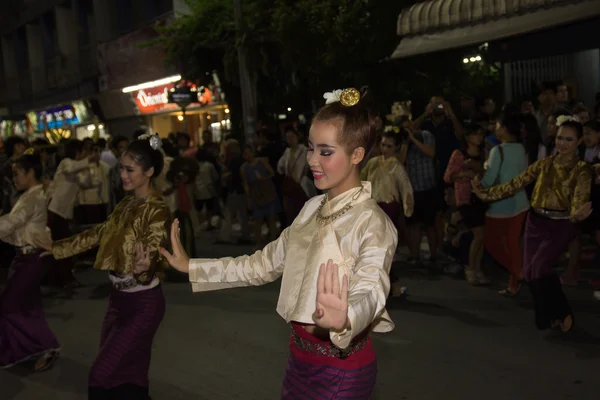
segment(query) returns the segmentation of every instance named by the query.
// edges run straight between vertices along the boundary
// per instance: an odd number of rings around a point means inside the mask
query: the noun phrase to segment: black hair
[[[580,139],[583,137],[583,126],[580,122],[572,120],[568,120],[564,122],[559,126],[559,129],[563,127],[571,128],[575,130],[576,132],[577,138]]]
[[[481,134],[485,134],[485,130],[480,124],[476,123],[471,123],[464,126],[464,135],[465,137],[473,135],[480,133]]]
[[[285,128],[284,133],[287,134],[289,132],[295,135],[295,136],[299,138],[300,136],[299,132],[292,126],[289,126]]]
[[[111,148],[116,149],[118,148],[119,143],[124,142],[124,141],[129,142],[129,140],[127,137],[120,135],[112,138],[110,144]]]
[[[197,161],[202,162],[211,162],[212,160],[212,158],[209,153],[205,150],[201,148],[199,148],[196,154],[196,157]]]
[[[556,82],[544,82],[540,85],[539,92],[540,93],[547,91],[553,91],[556,95],[558,86]]]
[[[32,145],[41,146],[46,146],[50,143],[45,139],[41,138],[36,138],[32,143]]]
[[[187,143],[191,142],[191,138],[190,135],[184,132],[178,132],[176,135],[177,141],[179,141],[179,139],[183,138],[189,142]]]
[[[106,139],[102,138],[99,138],[96,143],[97,146],[103,149],[107,148],[106,147],[106,143],[107,143]]]
[[[33,170],[36,180],[40,181],[42,177],[43,172],[43,168],[41,160],[39,154],[25,154],[13,161],[13,165],[22,168],[26,174],[29,170]]]
[[[600,132],[600,121],[596,120],[591,120],[587,122],[584,127],[587,128],[591,129],[597,132]]]
[[[173,143],[173,142],[168,139],[163,139],[162,142],[163,146],[163,150],[166,155],[170,157],[175,158],[179,156],[179,153]]]
[[[138,140],[139,137],[147,133],[145,129],[140,128],[135,130],[132,136],[133,138],[133,140]]]
[[[126,153],[130,154],[134,161],[142,167],[143,171],[146,171],[154,167],[154,172],[152,178],[155,178],[161,174],[164,166],[164,161],[162,153],[158,150],[154,150],[150,145],[150,141],[147,139],[139,139],[130,143],[127,148]]]
[[[500,117],[498,121],[500,125],[506,128],[507,132],[513,136],[520,142],[522,136],[522,132],[524,125],[523,118],[520,114],[512,112],[504,112]]]
[[[66,142],[64,146],[65,150],[65,157],[68,158],[75,160],[77,156],[77,153],[82,151],[83,149],[83,142],[79,140],[75,139],[71,139]]]
[[[21,137],[17,136],[11,136],[4,141],[4,145],[5,151],[7,155],[10,159],[14,154],[14,149],[17,144],[21,144],[25,145],[26,141]]]
[[[398,147],[401,143],[401,134],[398,134],[394,132],[384,132],[381,136],[382,139],[390,139],[394,141],[395,147]],[[405,130],[403,129],[405,128],[401,128],[401,131]]]
[[[530,165],[537,161],[539,149],[540,144],[542,144],[542,140],[541,133],[537,120],[535,116],[531,114],[525,114],[521,116],[523,128],[526,133],[525,143],[524,143],[527,153]]]

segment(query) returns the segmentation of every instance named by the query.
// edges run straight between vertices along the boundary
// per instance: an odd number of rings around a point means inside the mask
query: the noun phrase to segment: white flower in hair
[[[556,122],[556,126],[559,127],[563,124],[567,122],[575,122],[580,123],[580,120],[578,116],[574,115],[574,116],[565,115],[561,115],[557,118]]]
[[[150,145],[152,149],[157,150],[161,149],[162,147],[162,142],[158,134],[154,134],[148,133],[138,137],[138,140],[148,140]]]
[[[332,91],[334,92],[326,92],[322,97],[326,100],[326,104],[330,104],[341,101],[340,100],[341,95],[343,91],[343,90],[340,89],[336,90]]]

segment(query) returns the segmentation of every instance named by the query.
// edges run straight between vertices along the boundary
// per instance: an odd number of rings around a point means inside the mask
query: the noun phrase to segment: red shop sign
[[[143,114],[147,114],[176,111],[180,109],[180,108],[177,104],[169,103],[168,98],[169,91],[174,87],[174,84],[168,84],[151,88],[139,90],[131,93],[132,97],[136,104],[139,110]],[[199,106],[199,103],[191,103],[190,107]]]

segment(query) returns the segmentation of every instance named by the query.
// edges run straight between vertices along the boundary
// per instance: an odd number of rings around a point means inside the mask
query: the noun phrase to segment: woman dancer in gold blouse
[[[64,259],[98,246],[99,249],[94,268],[108,271],[113,286],[101,333],[99,353],[92,366],[89,377],[89,399],[119,399],[148,400],[148,371],[150,362],[152,341],[165,312],[165,302],[160,283],[160,277],[164,266],[158,251],[166,242],[167,221],[170,217],[169,211],[162,199],[162,195],[152,185],[154,177],[159,176],[163,166],[163,157],[160,151],[161,142],[157,135],[142,137],[130,144],[120,160],[122,183],[125,191],[132,193],[120,202],[106,222],[70,238],[54,242],[50,251],[56,259]],[[139,246],[146,248],[145,257],[140,257]],[[139,260],[145,261],[141,269]]]
[[[591,213],[590,193],[592,173],[590,167],[578,158],[578,146],[582,143],[583,127],[574,117],[562,117],[557,123],[559,129],[556,138],[556,148],[559,154],[546,157],[533,164],[524,172],[510,181],[487,189],[482,189],[478,181],[473,182],[474,191],[482,200],[493,201],[511,196],[534,181],[536,181],[531,200],[532,209],[526,221],[523,271],[524,277],[528,283],[535,302],[535,319],[538,329],[545,329],[549,327],[560,327],[565,332],[571,329],[573,322],[572,312],[562,289],[559,278],[552,271],[553,264],[566,249],[576,233],[575,223],[586,219]]]
[[[359,167],[376,140],[376,125],[358,91],[353,88],[326,94],[327,103],[315,116],[310,130],[307,160],[317,188],[328,192],[308,201],[298,216],[279,238],[251,256],[216,259],[189,259],[179,242],[177,220],[172,228],[173,256],[161,248],[162,253],[173,267],[188,274],[194,292],[270,283],[283,275],[277,311],[291,327],[290,355],[283,384],[282,398],[370,399],[376,380],[376,360],[369,332],[389,332],[395,327],[385,309],[386,299],[390,289],[389,272],[397,242],[397,232],[391,221],[372,198],[370,182],[360,182]]]

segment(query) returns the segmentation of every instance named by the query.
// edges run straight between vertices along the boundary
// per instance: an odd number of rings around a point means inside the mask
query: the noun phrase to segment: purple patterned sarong
[[[13,365],[50,350],[57,350],[61,347],[47,323],[42,307],[42,298],[40,288],[43,264],[38,252],[32,254],[16,256],[11,264],[9,276],[7,283],[0,295],[0,368],[7,368]]]
[[[290,342],[290,356],[288,360],[281,395],[282,400],[302,399],[317,400],[369,400],[373,392],[377,376],[377,362],[370,337],[368,338],[363,348],[343,359],[314,353],[299,348],[292,338]],[[331,346],[331,342],[322,340],[305,331],[299,324],[292,323],[292,327],[298,336],[311,343],[317,348]]]

